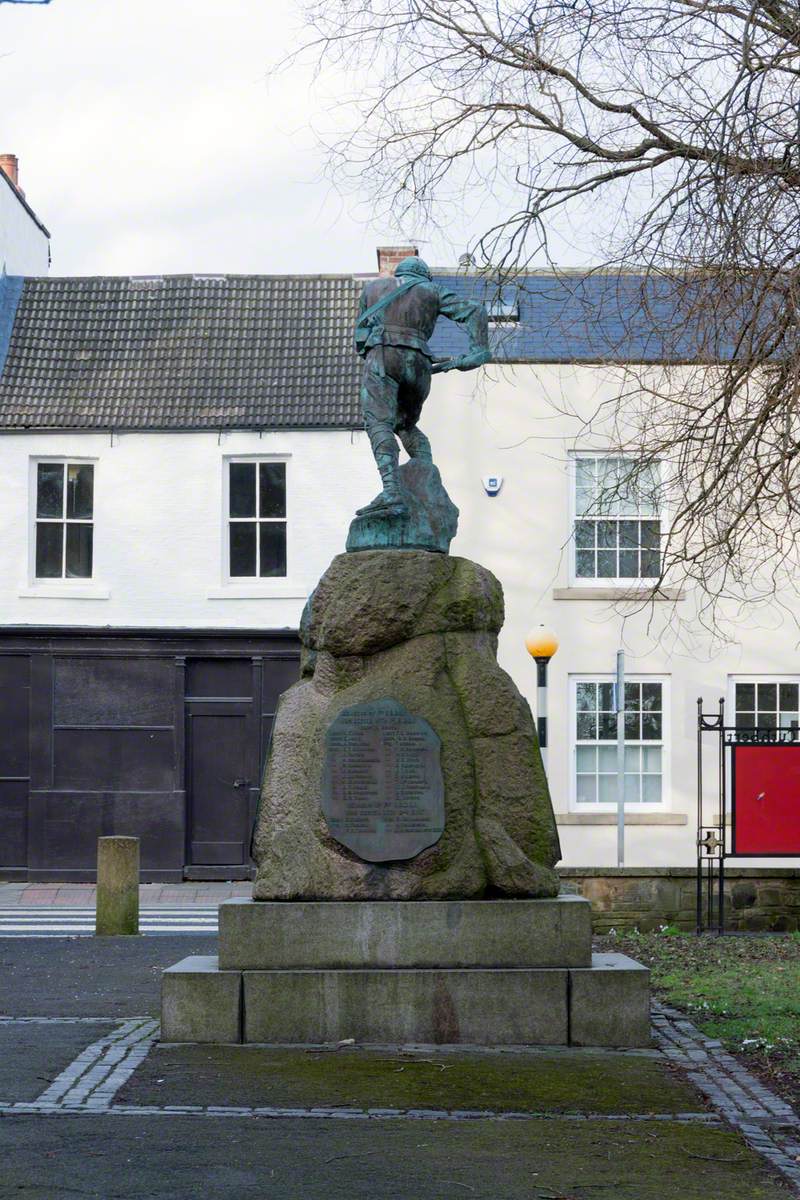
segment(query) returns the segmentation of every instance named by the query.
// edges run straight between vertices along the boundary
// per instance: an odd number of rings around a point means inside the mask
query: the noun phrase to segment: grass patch
[[[800,939],[796,935],[724,936],[682,934],[668,928],[657,933],[617,935],[600,939],[602,949],[623,951],[650,967],[655,994],[688,1014],[706,1035],[717,1038],[765,1077],[794,1103],[800,1102]]]

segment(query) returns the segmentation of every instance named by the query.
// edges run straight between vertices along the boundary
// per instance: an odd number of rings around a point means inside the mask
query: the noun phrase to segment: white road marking
[[[16,908],[0,909],[0,937],[39,937],[92,936],[95,931],[95,908],[62,908],[49,907],[44,909],[28,908]],[[218,927],[217,906],[203,908],[199,907],[144,909],[140,910],[140,934],[189,933],[217,934]]]

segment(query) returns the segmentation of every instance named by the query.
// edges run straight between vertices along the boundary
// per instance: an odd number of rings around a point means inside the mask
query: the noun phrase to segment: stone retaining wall
[[[581,895],[591,900],[595,933],[605,933],[610,929],[648,931],[667,924],[691,931],[695,926],[696,873],[693,868],[558,868],[563,890]],[[725,929],[752,931],[791,931],[800,929],[800,869],[727,867],[726,871],[725,896]]]

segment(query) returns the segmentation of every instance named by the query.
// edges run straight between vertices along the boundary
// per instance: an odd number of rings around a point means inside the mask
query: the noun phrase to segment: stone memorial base
[[[306,605],[301,623],[302,679],[280,696],[253,837],[253,856],[258,866],[253,895],[258,901],[334,901],[479,899],[488,894],[534,899],[557,896],[560,882],[553,868],[560,857],[558,834],[530,707],[497,661],[497,638],[504,616],[502,588],[490,571],[468,560],[419,550],[387,549],[337,555]]]
[[[579,897],[562,895],[552,899],[506,900],[295,902],[225,901],[220,907],[219,957],[190,957],[163,972],[161,1040],[168,1042],[315,1044],[335,1042],[497,1045],[645,1046],[649,1044],[649,971],[623,955],[591,955],[591,904]]]

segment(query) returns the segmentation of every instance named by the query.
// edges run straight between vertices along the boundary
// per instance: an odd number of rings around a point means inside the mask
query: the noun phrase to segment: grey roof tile
[[[168,276],[154,279],[112,278],[25,279],[0,381],[0,427],[143,428],[349,428],[361,425],[358,397],[359,362],[352,347],[352,333],[361,286],[352,276]]]
[[[189,276],[26,279],[19,295],[19,280],[6,280],[0,296],[0,342],[8,341],[4,368],[0,343],[0,428],[155,429],[203,429],[356,428],[362,425],[358,394],[360,367],[351,339],[363,278],[338,276]],[[674,341],[667,337],[676,300],[671,292],[637,275],[530,273],[515,287],[502,287],[480,276],[439,271],[436,281],[455,291],[488,302],[499,299],[514,309],[519,319],[492,327],[491,338],[496,359],[514,362],[707,361],[720,355],[693,342],[678,322]],[[464,333],[447,320],[440,321],[430,342],[435,355],[458,355],[467,347]]]

